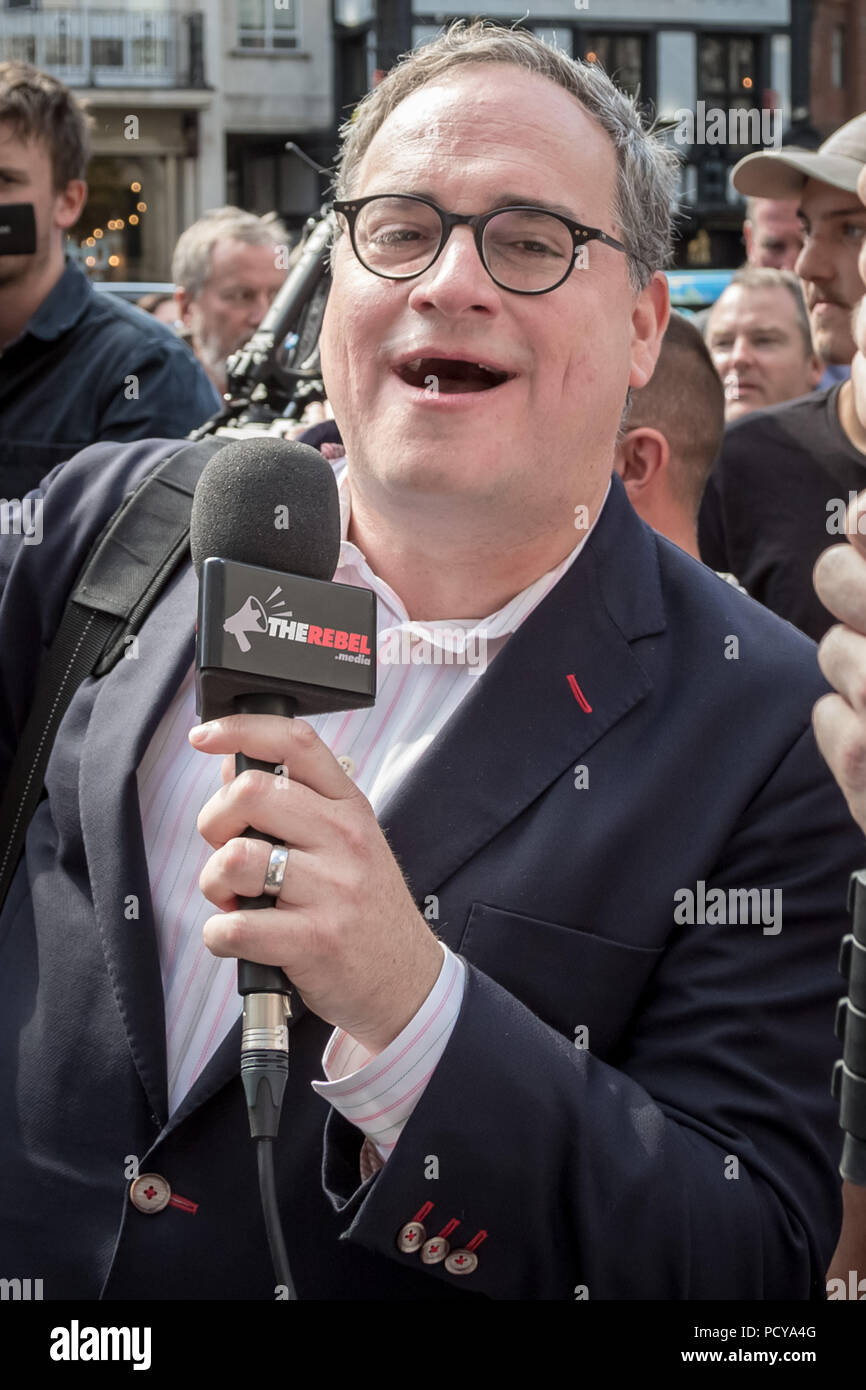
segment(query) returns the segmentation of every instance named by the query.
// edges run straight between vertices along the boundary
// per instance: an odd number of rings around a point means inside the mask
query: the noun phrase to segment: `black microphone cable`
[[[290,982],[281,968],[238,959],[238,990],[243,998],[243,1014],[240,1073],[247,1103],[251,1136],[256,1144],[260,1196],[268,1243],[278,1284],[286,1287],[288,1300],[296,1300],[277,1199],[274,1166],[274,1149],[288,1076],[289,1058],[288,1020],[291,1016]],[[246,696],[235,701],[237,713],[274,714],[291,718],[297,702],[289,696],[272,693]],[[275,766],[238,754],[235,758],[236,777],[249,768],[274,773]],[[264,893],[257,898],[238,898],[241,909],[257,909],[274,906],[274,898]],[[243,837],[277,843],[263,833],[247,827]]]

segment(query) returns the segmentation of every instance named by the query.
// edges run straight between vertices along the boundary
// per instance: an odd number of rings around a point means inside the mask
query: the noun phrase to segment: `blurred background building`
[[[339,123],[396,58],[455,18],[481,16],[509,24],[521,23],[572,55],[601,64],[676,135],[681,111],[777,111],[787,141],[814,145],[847,119],[866,109],[866,0],[498,0],[486,7],[456,0],[440,11],[427,0],[140,0],[58,3],[53,0],[0,0],[0,58],[22,58],[57,75],[87,99],[95,121],[90,197],[76,236],[99,278],[165,280],[176,236],[205,209],[230,201],[258,214],[275,209],[295,232],[321,201],[327,181],[284,147],[291,139],[318,165],[331,164]],[[681,227],[677,264],[732,267],[742,261],[742,200],[730,187],[729,168],[754,145],[696,140],[677,144],[683,159],[681,195],[687,215]]]
[[[285,151],[286,140],[295,140],[320,163],[331,157],[334,142],[333,25],[328,0],[142,0],[58,3],[53,0],[0,0],[0,59],[23,59],[57,76],[85,99],[95,122],[89,198],[77,231],[100,279],[165,280],[178,234],[206,209],[232,201],[255,213],[276,209],[296,229],[319,201],[322,182],[308,166]]]
[[[387,69],[397,53],[430,37],[450,19],[480,14],[507,24],[520,23],[574,56],[601,63],[623,89],[638,96],[648,111],[676,129],[678,112],[704,110],[781,112],[778,122],[787,142],[817,143],[839,125],[866,108],[866,0],[500,0],[483,8],[459,0],[440,11],[424,0],[334,0],[338,101],[351,104],[373,79],[376,69]],[[732,266],[742,262],[743,201],[730,186],[729,171],[739,158],[758,147],[752,143],[676,143],[683,158],[681,200],[687,215],[680,228],[677,264]]]

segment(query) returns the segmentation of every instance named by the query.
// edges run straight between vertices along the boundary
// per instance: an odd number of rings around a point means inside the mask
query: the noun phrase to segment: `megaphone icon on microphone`
[[[250,595],[243,606],[233,615],[224,621],[223,630],[233,635],[236,639],[242,654],[250,651],[250,644],[245,633],[253,631],[266,632],[268,626],[265,611],[261,602],[254,596]]]

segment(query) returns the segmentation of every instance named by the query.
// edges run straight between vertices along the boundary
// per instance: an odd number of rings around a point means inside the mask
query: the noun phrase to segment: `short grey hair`
[[[735,272],[726,288],[719,297],[718,303],[727,291],[735,287],[746,289],[770,289],[785,288],[791,295],[795,304],[797,323],[803,339],[805,357],[815,353],[812,337],[810,321],[801,283],[792,270],[767,267],[744,266]],[[712,310],[706,324],[708,336],[712,319]]]
[[[659,134],[645,126],[634,99],[619,90],[600,66],[576,61],[523,28],[510,29],[479,20],[469,23],[459,20],[427,44],[406,55],[358,105],[340,130],[342,141],[334,183],[336,198],[351,197],[361,161],[379,128],[398,105],[412,93],[466,63],[508,63],[551,80],[572,94],[613,141],[617,162],[617,179],[613,214],[621,230],[621,238],[628,249],[629,274],[634,289],[641,290],[670,259],[674,212],[679,180],[679,159]]]
[[[289,249],[288,230],[273,213],[260,217],[233,206],[223,206],[208,211],[184,231],[178,240],[172,258],[171,273],[174,284],[194,298],[201,292],[209,277],[213,247],[220,240],[236,240],[249,245]]]

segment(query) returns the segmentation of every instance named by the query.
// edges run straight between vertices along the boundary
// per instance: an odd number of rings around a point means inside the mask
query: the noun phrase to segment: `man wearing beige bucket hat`
[[[811,573],[818,556],[839,536],[849,492],[858,492],[866,483],[866,427],[855,409],[852,383],[846,380],[830,388],[766,410],[753,412],[730,427],[703,502],[699,534],[702,558],[715,568],[735,572],[752,595],[818,641],[832,621],[811,585]],[[826,362],[849,365],[856,350],[851,319],[865,289],[857,261],[866,238],[866,210],[857,195],[857,182],[866,164],[866,112],[844,125],[814,152],[791,147],[748,155],[735,166],[732,183],[745,196],[796,198],[805,241],[794,268],[803,285],[815,347]]]

